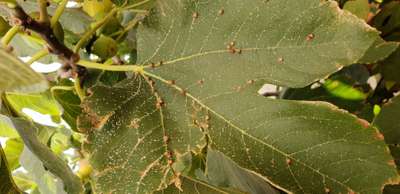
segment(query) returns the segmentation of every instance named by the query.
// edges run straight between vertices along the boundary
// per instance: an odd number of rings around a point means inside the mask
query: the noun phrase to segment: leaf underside
[[[178,157],[190,150],[196,150],[207,144],[229,157],[240,166],[260,174],[268,181],[287,191],[295,193],[322,193],[328,190],[333,193],[346,193],[351,191],[363,193],[379,193],[386,183],[399,182],[398,176],[387,148],[376,129],[359,119],[326,103],[277,100],[267,99],[257,94],[258,87],[266,82],[295,87],[304,86],[362,58],[364,54],[379,38],[377,32],[355,17],[338,9],[336,3],[329,1],[305,0],[268,1],[212,0],[193,1],[187,0],[167,0],[160,3],[138,30],[138,61],[145,66],[144,72],[111,87],[99,84],[91,88],[91,95],[83,103],[84,113],[79,118],[78,127],[89,134],[85,147],[95,171],[95,192],[147,193],[165,188],[179,177],[170,165]]]

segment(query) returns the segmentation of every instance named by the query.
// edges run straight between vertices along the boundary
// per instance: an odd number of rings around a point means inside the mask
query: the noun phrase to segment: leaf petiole
[[[136,73],[141,73],[142,75],[143,71],[144,73],[143,66],[137,65],[107,65],[99,63],[92,62],[90,61],[81,60],[76,63],[79,65],[88,68],[98,69],[102,70],[111,71],[132,71]]]
[[[107,23],[119,10],[119,8],[113,8],[105,17],[95,23],[94,26],[87,31],[85,33],[74,47],[74,52],[77,53],[78,53],[81,47],[84,46],[84,45],[98,29]]]
[[[30,59],[26,62],[29,66],[30,65],[36,61],[48,55],[49,53],[48,49],[46,48],[43,49],[34,54],[31,59]]]
[[[19,32],[19,26],[14,26],[8,30],[6,34],[5,34],[1,40],[1,42],[3,46],[7,46],[18,32]]]
[[[59,6],[58,6],[51,19],[51,27],[53,27],[58,21],[64,11],[66,6],[68,2],[68,0],[62,0]]]

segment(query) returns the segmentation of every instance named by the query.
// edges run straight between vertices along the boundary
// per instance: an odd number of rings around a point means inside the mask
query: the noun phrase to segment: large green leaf
[[[9,169],[8,168],[7,160],[1,145],[0,146],[0,193],[5,194],[17,194],[22,193],[15,184],[13,180]]]
[[[250,2],[221,0],[217,1],[184,1],[168,0],[159,4],[159,11],[155,10],[138,30],[138,62],[142,64],[157,63],[161,61],[165,65],[157,69],[157,73],[176,79],[187,81],[193,76],[187,76],[187,72],[193,72],[197,76],[192,78],[199,80],[205,77],[211,80],[217,85],[221,82],[236,82],[236,85],[243,82],[243,78],[252,78],[263,79],[274,84],[299,87],[326,76],[346,65],[352,64],[360,60],[369,47],[381,41],[378,32],[350,13],[339,9],[335,2],[312,0],[298,1],[294,0],[276,1],[255,0]],[[235,48],[235,54],[232,53]]]
[[[304,86],[362,58],[364,54],[379,38],[377,32],[355,17],[340,10],[333,1],[303,0],[269,1],[211,0],[198,1],[182,0],[167,0],[161,2],[138,30],[138,64],[149,64],[141,74],[112,86],[97,85],[90,89],[90,95],[83,103],[84,113],[79,119],[80,129],[89,134],[85,149],[95,170],[95,192],[146,193],[163,188],[170,182],[177,182],[177,174],[173,173],[169,164],[189,150],[198,149],[209,143],[211,147],[223,153],[241,166],[261,175],[270,182],[294,193],[320,193],[328,191],[335,193],[359,192],[364,193],[378,193],[385,184],[399,180],[394,166],[386,163],[392,159],[376,129],[369,126],[367,122],[325,103],[272,100],[258,95],[256,91],[265,82],[297,87]]]
[[[2,49],[0,49],[0,67],[1,71],[0,82],[0,91],[11,90],[37,91],[41,91],[47,87],[47,83],[42,75],[33,71],[29,66],[30,65],[25,64],[14,56]]]

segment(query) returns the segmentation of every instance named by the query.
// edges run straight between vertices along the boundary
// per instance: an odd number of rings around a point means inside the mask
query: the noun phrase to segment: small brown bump
[[[162,99],[158,99],[156,103],[156,108],[159,109],[165,105],[165,103]]]
[[[168,161],[168,165],[170,165],[170,166],[174,163],[172,159],[169,159]]]
[[[224,9],[220,9],[218,13],[218,14],[222,16],[224,13]]]
[[[159,64],[159,66],[162,66],[163,65],[163,61],[160,61]]]
[[[169,159],[173,158],[172,157],[172,152],[170,151],[166,151],[164,154],[164,156],[168,158]]]
[[[186,90],[182,89],[181,91],[181,95],[186,96],[187,94]]]
[[[350,190],[349,189],[348,194],[354,194],[356,193],[352,190]]]
[[[30,30],[25,30],[25,33],[29,36],[33,35],[32,34]]]
[[[306,36],[306,40],[309,41],[313,40],[315,37],[316,36],[312,33],[311,33]]]
[[[283,57],[279,57],[277,60],[279,63],[283,63],[284,61]]]
[[[197,19],[199,17],[199,13],[198,12],[194,12],[192,15],[192,18]]]
[[[247,84],[254,84],[256,82],[253,80],[249,80],[248,79]]]
[[[233,54],[237,53],[236,52],[236,49],[229,49],[229,52]]]
[[[151,68],[155,68],[156,66],[156,64],[152,62],[150,65]]]
[[[375,136],[374,134],[375,139],[380,140],[384,140],[384,135],[381,133],[377,131],[376,133],[375,131]]]
[[[209,115],[206,115],[205,118],[206,121],[209,121],[211,119]]]
[[[235,41],[231,41],[229,44],[229,46],[234,47],[235,45]]]
[[[175,80],[171,80],[167,81],[169,83],[167,84],[174,85],[175,85],[176,81],[175,83]]]
[[[204,84],[204,80],[202,79],[200,80],[199,80],[196,82],[200,85]]]
[[[47,1],[46,4],[47,8],[48,7],[50,6],[50,2]]]
[[[163,141],[166,143],[170,142],[169,141],[169,137],[165,135],[164,137],[163,135]]]
[[[328,188],[324,188],[325,193],[330,193],[332,191]]]
[[[393,160],[389,160],[388,163],[388,164],[392,166],[396,166],[395,160],[391,159]]]
[[[357,121],[362,127],[367,128],[370,126],[369,122],[363,119],[359,119],[358,117]]]
[[[9,53],[13,52],[14,48],[13,46],[9,45],[8,44],[5,48],[5,51]]]
[[[239,54],[243,53],[242,52],[242,50],[240,49],[236,49],[236,52]]]
[[[288,158],[286,160],[286,164],[289,165],[293,164],[292,163],[292,160]]]

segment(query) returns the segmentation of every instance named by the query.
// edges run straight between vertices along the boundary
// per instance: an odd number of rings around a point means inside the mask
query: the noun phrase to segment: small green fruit
[[[82,6],[83,10],[90,16],[97,19],[102,18],[105,14],[106,13],[111,10],[113,3],[112,4],[111,0],[84,0]]]
[[[4,36],[11,27],[7,21],[2,17],[0,15],[0,37]]]
[[[113,56],[117,53],[117,42],[113,39],[107,36],[101,35],[93,44],[92,49],[92,53],[97,55],[98,56],[102,59],[107,59]]]

